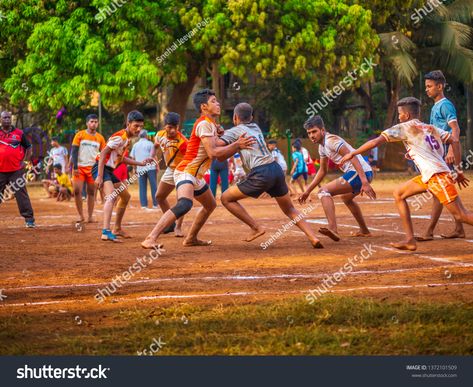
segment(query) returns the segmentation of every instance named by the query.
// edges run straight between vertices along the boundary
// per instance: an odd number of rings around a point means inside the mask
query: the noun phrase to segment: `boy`
[[[444,93],[444,89],[446,85],[446,80],[444,74],[439,70],[434,70],[425,75],[425,90],[428,97],[432,99],[435,103],[431,111],[430,120],[430,124],[452,134],[453,139],[459,141],[460,135],[460,130],[457,119],[456,110],[452,102],[445,97]],[[433,240],[434,231],[442,212],[443,206],[434,195],[432,206],[431,220],[429,225],[423,236],[416,237],[416,240],[421,242]],[[441,237],[449,239],[454,238],[465,238],[465,232],[461,222],[455,221],[455,230],[447,234],[441,234]],[[447,165],[453,164],[454,160],[453,147],[445,146],[444,157]]]
[[[266,193],[275,198],[280,208],[287,217],[296,222],[295,224],[305,233],[314,248],[319,248],[323,247],[308,223],[302,218],[301,214],[294,206],[289,195],[284,173],[266,146],[261,130],[256,123],[252,122],[253,118],[253,108],[247,103],[240,103],[235,107],[233,119],[235,127],[224,132],[219,141],[220,145],[227,145],[238,140],[243,135],[248,135],[257,139],[257,145],[241,151],[241,156],[245,169],[250,171],[245,179],[225,192],[222,196],[222,203],[232,214],[250,227],[252,231],[244,240],[249,242],[266,233],[248,213],[238,201],[249,197],[258,198],[261,194]]]
[[[307,189],[299,198],[299,203],[304,203],[307,199],[312,191],[322,182],[328,171],[329,160],[340,166],[341,171],[344,173],[342,177],[322,186],[318,192],[318,196],[322,205],[328,221],[328,227],[319,228],[319,232],[335,241],[339,241],[340,237],[338,233],[333,196],[341,195],[341,198],[356,220],[361,229],[354,235],[358,237],[368,237],[372,235],[367,227],[359,205],[354,200],[359,194],[366,193],[370,198],[374,199],[376,195],[370,184],[373,177],[372,169],[360,155],[351,162],[342,162],[342,157],[354,149],[342,138],[326,131],[322,117],[317,115],[309,119],[305,122],[304,126],[311,141],[315,144],[319,144],[320,163],[320,167],[314,179]]]
[[[285,175],[286,175],[287,171],[287,164],[285,160],[283,155],[277,147],[277,141],[275,140],[270,140],[266,143],[268,144],[268,148],[272,155],[274,159],[281,167]]]
[[[52,146],[49,152],[49,154],[53,161],[52,165],[60,164],[63,172],[67,173],[67,167],[68,163],[67,161],[68,153],[67,149],[59,144],[59,137],[52,137],[51,142],[51,146]],[[55,178],[54,174],[52,177]]]
[[[85,221],[83,210],[82,196],[84,189],[84,185],[86,186],[87,200],[88,223],[94,223],[93,214],[95,203],[95,197],[96,189],[92,172],[92,167],[94,164],[97,156],[103,149],[106,145],[105,139],[97,130],[99,124],[97,115],[93,114],[89,114],[86,118],[87,130],[82,130],[75,134],[72,144],[71,155],[71,161],[73,169],[73,185],[75,204],[79,217],[76,223],[81,223]]]
[[[297,191],[295,183],[297,182],[302,192],[306,191],[306,185],[308,177],[308,172],[307,165],[304,159],[301,149],[301,144],[298,142],[294,142],[292,146],[292,152],[293,166],[290,173],[291,177],[290,183],[293,187],[292,191],[297,195]]]
[[[473,225],[473,213],[465,209],[458,195],[453,179],[459,184],[460,188],[468,186],[468,182],[460,168],[460,145],[458,140],[448,132],[430,125],[423,124],[419,119],[421,102],[412,96],[399,100],[397,105],[400,124],[386,130],[377,138],[369,141],[356,150],[351,152],[343,158],[342,162],[346,162],[354,156],[369,150],[386,142],[402,141],[406,147],[408,155],[415,163],[421,174],[403,184],[395,190],[394,196],[406,233],[405,241],[390,244],[397,249],[413,251],[417,249],[409,207],[407,201],[409,197],[429,191],[450,211],[457,221]],[[444,150],[442,143],[452,145],[456,167],[455,175],[452,179],[449,168],[444,159]]]
[[[56,177],[57,185],[57,201],[62,201],[67,200],[69,201],[72,195],[72,185],[71,181],[69,177],[66,173],[63,173],[61,164],[57,164],[53,166]]]
[[[128,203],[130,199],[130,195],[126,187],[114,174],[114,170],[122,161],[126,164],[144,166],[149,163],[153,163],[154,159],[146,159],[140,163],[125,156],[125,152],[128,152],[131,138],[137,136],[144,126],[144,117],[140,112],[135,110],[130,112],[127,117],[126,128],[114,133],[109,139],[106,146],[97,157],[97,160],[92,168],[92,174],[98,189],[103,188],[106,200],[103,209],[104,213],[103,218],[103,226],[101,238],[104,241],[108,241],[119,242],[117,236],[125,238],[129,237],[122,229],[121,223]],[[117,196],[121,197],[117,205],[115,225],[112,232],[110,226],[113,208]]]
[[[170,208],[167,198],[175,187],[174,174],[176,166],[181,162],[186,152],[188,141],[184,135],[180,132],[180,114],[173,112],[169,112],[164,118],[164,129],[157,133],[155,139],[155,148],[159,147],[161,149],[166,166],[166,169],[162,177],[158,186],[156,197],[163,214],[167,212]],[[176,237],[183,237],[182,224],[185,216],[181,216],[167,231],[171,232],[174,231]]]
[[[242,135],[234,144],[222,147],[217,146],[218,132],[216,121],[220,114],[220,105],[213,91],[208,89],[203,89],[193,96],[194,105],[200,116],[195,123],[187,147],[185,156],[176,168],[174,175],[178,199],[176,205],[165,213],[151,232],[141,244],[143,248],[150,249],[161,246],[157,243],[157,239],[161,233],[178,219],[188,213],[192,208],[194,198],[202,204],[194,220],[190,230],[183,243],[184,246],[210,246],[212,241],[203,241],[198,239],[198,234],[210,215],[216,207],[215,199],[203,177],[209,167],[212,158],[229,158],[238,151],[250,147],[255,141]]]

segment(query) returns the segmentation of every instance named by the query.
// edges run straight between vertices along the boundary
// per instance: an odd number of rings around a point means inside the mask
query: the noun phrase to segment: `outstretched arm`
[[[369,141],[364,144],[357,149],[351,152],[350,152],[342,158],[341,163],[344,163],[351,160],[354,156],[358,155],[374,148],[386,142],[386,138],[382,136],[380,136],[375,139]]]
[[[321,157],[320,160],[320,166],[314,179],[310,185],[309,185],[304,193],[299,196],[298,200],[300,204],[302,204],[306,201],[310,194],[322,181],[326,175],[328,171],[328,158],[326,157]]]
[[[255,142],[254,138],[248,137],[244,134],[245,135],[240,136],[238,140],[228,145],[225,145],[225,142],[221,140],[216,136],[210,137],[201,137],[202,142],[207,153],[210,158],[216,158],[221,161],[225,160],[232,156],[240,150],[243,149],[250,149]]]

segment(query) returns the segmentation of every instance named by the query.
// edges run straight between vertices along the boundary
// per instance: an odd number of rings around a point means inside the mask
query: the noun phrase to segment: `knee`
[[[402,191],[398,189],[397,189],[393,192],[393,196],[395,200],[396,201],[400,201],[404,199],[404,197]]]
[[[192,208],[193,204],[193,200],[186,198],[179,198],[176,204],[171,210],[177,219],[181,218],[183,216],[189,212]]]
[[[228,195],[227,195],[224,193],[221,197],[220,199],[223,206],[226,207],[227,207],[227,206],[231,201],[229,199]],[[216,203],[215,204],[216,206]]]
[[[126,190],[121,193],[120,192],[119,198],[120,198],[118,203],[117,206],[119,208],[126,208],[131,198],[131,196]]]
[[[327,198],[331,198],[332,196],[330,192],[324,187],[323,187],[321,188],[320,188],[317,195],[319,199]]]
[[[216,204],[215,198],[211,203],[207,208],[207,209],[209,212],[213,212],[217,207],[217,202]]]

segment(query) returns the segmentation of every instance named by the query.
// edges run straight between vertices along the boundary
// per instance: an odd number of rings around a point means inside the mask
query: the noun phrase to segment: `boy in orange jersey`
[[[209,168],[212,158],[230,157],[240,150],[249,148],[256,141],[243,135],[235,142],[227,146],[217,146],[218,129],[215,121],[220,114],[220,105],[213,91],[208,89],[203,89],[195,94],[193,98],[194,106],[201,115],[194,125],[187,147],[186,153],[183,159],[176,168],[174,175],[174,181],[176,185],[178,200],[176,205],[165,213],[151,232],[141,244],[143,248],[151,249],[157,246],[157,238],[168,227],[191,210],[194,198],[202,204],[196,216],[189,232],[183,243],[184,246],[209,246],[212,241],[203,241],[198,239],[198,234],[210,215],[216,207],[216,202],[203,177],[205,173]]]
[[[170,112],[164,117],[164,129],[157,133],[155,139],[155,148],[160,148],[167,168],[161,179],[157,190],[156,197],[163,214],[171,208],[167,200],[168,195],[175,189],[174,174],[175,168],[182,160],[185,155],[188,141],[184,135],[179,131],[180,121],[180,117],[178,113]],[[174,231],[176,237],[183,237],[182,224],[184,217],[183,215],[166,231],[170,232]]]
[[[103,187],[105,198],[103,222],[103,227],[101,239],[105,241],[109,241],[118,242],[117,235],[126,238],[129,236],[123,232],[121,226],[122,220],[128,203],[130,199],[130,195],[125,185],[113,173],[114,169],[122,162],[126,164],[133,165],[145,166],[149,163],[154,163],[154,159],[149,159],[139,162],[125,156],[125,153],[129,151],[130,139],[138,135],[143,128],[144,124],[144,116],[138,111],[131,111],[127,117],[126,128],[114,133],[109,139],[106,146],[97,157],[97,161],[92,168],[92,174],[95,179],[95,183],[99,189]],[[119,195],[120,199],[117,205],[115,224],[113,233],[110,228],[113,208],[115,201]]]
[[[463,206],[455,186],[455,179],[461,188],[468,186],[469,181],[463,174],[459,166],[461,162],[459,140],[446,131],[423,123],[419,120],[421,102],[413,97],[408,97],[401,100],[397,103],[400,124],[382,132],[380,136],[366,143],[357,149],[344,156],[340,162],[344,163],[353,157],[369,150],[386,142],[402,141],[406,147],[408,155],[415,163],[421,174],[399,186],[394,193],[396,204],[406,232],[406,237],[405,241],[390,244],[397,249],[413,251],[417,249],[409,207],[407,201],[409,197],[429,191],[451,212],[456,221],[473,225],[473,212],[466,210]],[[453,149],[455,165],[455,171],[451,174],[449,168],[444,159],[444,149],[443,144],[451,144]]]
[[[96,132],[98,125],[98,118],[96,114],[91,114],[86,117],[87,130],[82,130],[75,134],[72,144],[71,157],[71,162],[73,166],[73,189],[76,208],[79,215],[77,223],[81,223],[85,221],[83,210],[82,193],[84,184],[87,184],[87,198],[88,214],[87,223],[93,223],[93,213],[95,202],[95,194],[96,188],[94,183],[94,179],[92,175],[92,167],[94,164],[97,156],[103,149],[106,145],[105,139],[101,134]]]

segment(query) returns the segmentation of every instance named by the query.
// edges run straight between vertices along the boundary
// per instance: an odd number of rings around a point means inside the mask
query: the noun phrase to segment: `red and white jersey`
[[[427,183],[434,174],[446,172],[449,174],[450,170],[444,159],[444,148],[441,144],[447,142],[451,136],[451,134],[441,129],[435,127],[432,131],[426,126],[419,129],[413,126],[417,124],[424,124],[420,121],[416,119],[396,125],[382,132],[381,135],[389,142],[395,142],[402,141],[406,148],[408,155],[414,162],[421,173],[423,183]]]
[[[188,143],[186,152],[182,160],[176,168],[176,170],[190,174],[200,179],[210,167],[211,160],[208,155],[202,142],[202,138],[207,137],[212,137],[217,136],[217,128],[215,122],[207,116],[201,116],[195,123]]]
[[[130,140],[128,137],[126,129],[122,129],[111,136],[107,142],[106,146],[112,150],[108,155],[106,160],[105,165],[110,167],[114,169],[121,163],[123,159],[126,155],[125,152],[127,152],[130,144]],[[100,157],[99,153],[96,160],[98,161]]]

